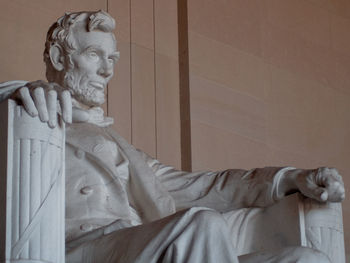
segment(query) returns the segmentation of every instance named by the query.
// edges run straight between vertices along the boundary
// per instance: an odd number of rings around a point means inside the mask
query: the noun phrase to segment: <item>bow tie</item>
[[[111,117],[104,116],[104,112],[102,108],[97,106],[86,109],[82,107],[82,105],[73,98],[72,97],[73,113],[73,122],[85,122],[94,124],[100,127],[106,127],[111,125],[114,123],[114,119]]]

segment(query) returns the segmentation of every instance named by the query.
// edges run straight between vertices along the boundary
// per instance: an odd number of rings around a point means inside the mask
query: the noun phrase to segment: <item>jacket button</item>
[[[85,232],[90,231],[94,228],[93,227],[92,225],[88,223],[85,223],[81,225],[80,226],[81,231]]]
[[[89,186],[85,186],[87,187],[84,187],[80,189],[80,193],[84,195],[88,195],[92,193],[93,191],[93,189]]]
[[[85,152],[80,149],[77,149],[75,152],[75,154],[78,159],[82,159],[85,155]]]

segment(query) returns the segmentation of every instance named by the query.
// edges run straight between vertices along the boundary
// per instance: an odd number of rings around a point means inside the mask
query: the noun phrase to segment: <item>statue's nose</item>
[[[108,63],[108,61],[104,61],[106,62],[103,62],[99,68],[97,73],[101,76],[105,78],[108,78],[112,76],[113,74],[113,66]]]

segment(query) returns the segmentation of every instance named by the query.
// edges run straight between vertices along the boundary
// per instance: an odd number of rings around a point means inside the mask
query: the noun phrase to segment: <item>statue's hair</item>
[[[74,26],[81,22],[87,31],[88,32],[94,31],[96,30],[104,32],[112,32],[115,27],[115,22],[113,18],[107,13],[101,10],[97,11],[89,12],[83,12],[65,13],[65,15],[61,17],[52,25],[48,31],[45,45],[45,49],[43,55],[44,62],[46,63],[46,75],[48,80],[50,81],[50,72],[54,71],[50,58],[50,47],[54,45],[59,45],[66,54],[65,55],[69,58],[68,63],[72,66],[70,55],[76,48],[75,42],[72,37],[73,31]]]

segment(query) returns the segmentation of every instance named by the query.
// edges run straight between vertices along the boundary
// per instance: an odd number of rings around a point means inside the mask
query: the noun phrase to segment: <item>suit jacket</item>
[[[208,171],[191,173],[177,170],[172,167],[164,165],[141,151],[137,150],[119,135],[109,128],[102,128],[92,124],[72,124],[67,127],[66,136],[67,143],[66,152],[66,235],[67,241],[75,239],[93,230],[107,227],[116,222],[124,222],[124,227],[153,221],[174,213],[178,210],[196,206],[203,206],[212,208],[222,212],[243,207],[260,206],[267,206],[281,198],[278,193],[278,181],[286,169],[273,167],[248,170],[227,170],[219,172],[212,172]],[[134,209],[140,220],[136,222],[132,220]]]

